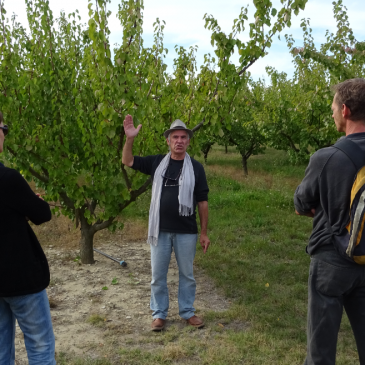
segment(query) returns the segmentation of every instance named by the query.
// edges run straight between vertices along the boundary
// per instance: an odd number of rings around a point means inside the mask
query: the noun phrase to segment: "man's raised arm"
[[[126,141],[123,148],[122,157],[122,163],[127,166],[129,167],[133,166],[134,161],[133,152],[132,150],[133,146],[134,139],[138,134],[142,126],[141,124],[136,127],[138,128],[135,128],[133,123],[133,119],[131,115],[127,115],[123,123],[126,137]]]

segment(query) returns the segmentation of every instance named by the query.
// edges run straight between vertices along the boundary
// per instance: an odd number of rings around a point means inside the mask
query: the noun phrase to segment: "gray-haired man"
[[[210,242],[207,236],[208,210],[208,195],[209,191],[203,166],[198,162],[190,157],[186,151],[194,132],[186,128],[185,124],[179,120],[173,122],[170,129],[163,133],[170,148],[170,153],[166,155],[155,155],[143,157],[133,156],[132,151],[134,139],[138,134],[141,124],[135,129],[131,115],[127,115],[124,121],[124,128],[127,139],[123,149],[122,163],[145,174],[151,175],[153,181],[151,203],[149,217],[148,242],[151,246],[151,264],[152,270],[151,293],[151,306],[153,319],[152,330],[157,331],[164,328],[169,305],[169,299],[167,285],[167,272],[173,248],[179,268],[179,290],[178,295],[179,315],[191,325],[199,328],[204,325],[202,320],[194,315],[195,310],[193,306],[195,298],[196,283],[193,274],[193,262],[195,255],[198,229],[197,228],[195,210],[197,204],[199,213],[201,227],[200,242],[205,254],[209,246]]]

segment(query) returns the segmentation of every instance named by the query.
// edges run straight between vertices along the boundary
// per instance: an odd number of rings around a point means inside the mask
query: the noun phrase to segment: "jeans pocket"
[[[333,265],[321,260],[316,260],[317,268],[316,272],[317,276],[316,281],[316,289],[321,293],[328,296],[337,297],[342,295],[349,291],[353,285],[356,274],[353,269],[350,269]]]

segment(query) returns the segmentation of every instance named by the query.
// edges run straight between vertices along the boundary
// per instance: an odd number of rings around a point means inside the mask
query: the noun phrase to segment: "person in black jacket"
[[[0,219],[0,365],[13,365],[15,361],[15,347],[14,340],[16,319],[24,335],[24,339],[30,365],[55,365],[55,339],[53,331],[48,298],[45,289],[49,285],[50,275],[48,263],[44,253],[33,231],[28,223],[28,220],[37,225],[51,220],[51,212],[48,204],[33,192],[19,172],[6,167],[0,163],[0,188],[1,192]],[[0,153],[2,152],[5,137],[9,129],[3,124],[3,117],[0,112]]]
[[[296,214],[313,217],[313,228],[306,251],[311,256],[308,284],[307,356],[304,365],[335,365],[337,341],[344,308],[350,321],[356,342],[361,365],[365,365],[365,265],[360,265],[348,257],[341,247],[343,242],[349,243],[349,235],[346,227],[349,222],[351,191],[357,171],[356,165],[349,155],[336,147],[332,146],[317,151],[312,155],[303,180],[296,190],[294,197]],[[338,131],[347,133],[343,140],[351,141],[359,150],[358,156],[365,155],[365,79],[350,79],[339,84],[334,87],[336,91],[332,104],[333,118]]]

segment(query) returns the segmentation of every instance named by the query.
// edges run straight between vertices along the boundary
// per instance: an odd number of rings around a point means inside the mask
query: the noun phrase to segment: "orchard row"
[[[177,47],[173,74],[167,74],[164,59],[168,50],[163,46],[164,22],[157,19],[154,25],[154,46],[145,48],[143,41],[143,0],[122,0],[117,14],[123,33],[122,44],[112,46],[109,41],[108,19],[112,15],[107,9],[108,0],[89,1],[89,21],[83,26],[77,11],[67,16],[63,12],[56,20],[46,0],[26,0],[29,30],[17,23],[15,17],[8,20],[4,6],[1,0],[0,88],[1,110],[10,129],[5,145],[7,161],[29,179],[33,178],[46,193],[45,200],[61,203],[54,212],[65,214],[81,226],[81,259],[83,263],[93,263],[93,237],[97,231],[107,228],[112,230],[122,226],[117,220],[122,211],[148,189],[151,181],[139,173],[132,172],[123,165],[121,153],[125,138],[122,122],[126,114],[131,114],[136,122],[143,124],[134,153],[142,155],[164,153],[167,149],[162,134],[177,117],[195,131],[190,153],[194,155],[202,151],[206,157],[213,143],[236,146],[241,155],[244,169],[247,174],[247,161],[250,156],[261,152],[268,146],[289,151],[293,160],[306,159],[314,150],[331,144],[339,137],[332,122],[330,106],[333,98],[330,86],[346,78],[364,76],[365,44],[355,40],[347,20],[346,10],[340,0],[333,4],[338,26],[337,34],[327,34],[327,41],[318,51],[314,45],[309,22],[303,19],[304,46],[298,50],[291,37],[285,36],[297,70],[292,79],[268,67],[269,82],[251,80],[249,69],[257,60],[266,56],[274,38],[291,25],[291,17],[305,7],[307,0],[283,0],[281,9],[274,9],[270,0],[254,1],[255,15],[250,22],[246,6],[233,22],[231,33],[223,33],[215,17],[204,15],[205,27],[210,30],[214,55],[206,55],[203,65],[198,69],[196,62],[196,48]],[[230,62],[234,52],[239,54],[239,65]]]

